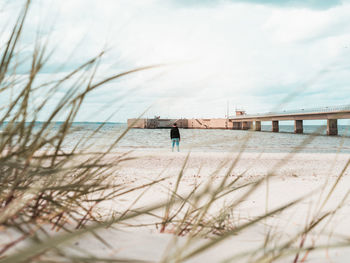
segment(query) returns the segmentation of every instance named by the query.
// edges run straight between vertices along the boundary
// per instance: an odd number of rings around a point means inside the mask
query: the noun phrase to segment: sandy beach
[[[219,243],[211,249],[191,259],[187,262],[221,262],[243,252],[257,249],[263,245],[267,232],[271,235],[273,245],[277,247],[303,229],[313,216],[317,218],[336,208],[347,193],[349,188],[350,181],[349,170],[345,171],[335,190],[326,202],[323,202],[344,168],[350,156],[346,154],[309,154],[303,153],[290,155],[286,154],[226,153],[209,152],[203,153],[190,153],[179,187],[179,195],[186,196],[195,186],[209,182],[213,185],[219,184],[227,172],[233,161],[238,160],[228,177],[229,183],[240,177],[235,185],[242,185],[259,180],[269,174],[274,174],[268,181],[263,183],[253,192],[241,200],[239,204],[232,212],[231,222],[233,227],[253,219],[263,214],[298,198],[306,196],[303,200],[284,212],[272,216]],[[148,218],[143,217],[129,223],[133,225],[150,224],[143,227],[118,226],[114,229],[103,230],[102,235],[107,242],[113,245],[113,249],[108,248],[92,237],[87,239],[77,241],[75,245],[85,249],[97,255],[102,255],[107,252],[112,256],[118,256],[124,258],[144,260],[155,262],[159,261],[172,251],[186,243],[187,236],[174,237],[171,226],[165,233],[160,233],[159,228],[151,223],[160,221],[153,217]],[[167,179],[149,189],[133,206],[139,208],[168,198],[188,154],[183,152],[157,152],[138,151],[130,154],[134,159],[122,163],[115,178],[127,187],[137,186],[159,178]],[[305,244],[331,246],[347,239],[350,232],[348,221],[350,213],[350,204],[347,200],[328,223],[327,219],[309,234]],[[306,256],[307,262],[346,262],[350,249],[335,248],[313,251]],[[122,207],[126,208],[138,198],[139,192],[133,192],[127,197],[104,206],[100,211],[113,211]],[[210,212],[215,216],[218,211],[234,200],[242,196],[245,191],[243,187],[242,191],[236,191],[217,202]],[[273,262],[290,262],[296,256],[293,255]],[[200,238],[194,247],[208,241],[210,238]],[[310,197],[306,195],[314,191]],[[246,260],[236,262],[250,262]]]
[[[256,219],[260,216],[288,203],[302,197],[299,202],[280,213],[274,214],[246,228],[223,240],[204,252],[189,258],[186,262],[250,262],[251,256],[264,252],[263,246],[268,235],[270,244],[264,250],[278,249],[295,236],[299,236],[294,243],[300,244],[300,234],[305,228],[324,215],[337,209],[336,213],[330,214],[307,235],[302,247],[321,247],[313,252],[300,252],[300,259],[304,258],[307,262],[347,262],[350,251],[349,247],[343,248],[338,246],[348,241],[350,230],[348,219],[350,215],[350,204],[347,198],[350,182],[350,172],[345,168],[350,156],[346,154],[318,154],[300,153],[296,154],[266,153],[261,154],[255,153],[199,152],[188,153],[184,152],[158,151],[133,151],[126,156],[131,159],[120,163],[112,179],[116,183],[121,184],[126,191],[162,178],[158,184],[128,193],[119,198],[105,202],[94,210],[96,214],[109,217],[114,213],[121,213],[131,208],[135,211],[169,199],[174,188],[179,174],[183,170],[183,174],[176,194],[183,199],[196,187],[211,192],[226,178],[226,184],[236,190],[217,200],[210,208],[206,217],[209,223],[211,219],[219,220],[218,215],[224,211],[229,213],[221,230],[212,229],[204,236],[199,235],[188,244],[188,234],[175,235],[176,225],[171,223],[161,232],[161,219],[164,214],[164,208],[119,224],[97,231],[104,242],[89,234],[75,240],[63,246],[67,252],[80,255],[84,250],[85,255],[134,261],[161,262],[176,262],[177,258],[186,254],[222,235]],[[296,250],[281,258],[276,258],[273,262],[294,262]],[[246,195],[253,183],[265,178],[269,175],[269,180],[264,180],[250,193]],[[12,232],[6,232],[1,234],[1,239],[13,239],[17,236]],[[110,154],[106,159],[113,160],[126,152]],[[183,216],[186,210],[182,209],[178,216]],[[226,210],[236,202],[234,209]]]

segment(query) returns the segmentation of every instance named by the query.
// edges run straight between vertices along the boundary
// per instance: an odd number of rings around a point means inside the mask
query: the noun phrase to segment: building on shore
[[[128,127],[135,128],[152,129],[171,128],[175,122],[179,128],[196,129],[234,129],[235,127],[234,123],[232,119],[224,118],[214,118],[206,119],[202,118],[186,119],[161,119],[158,115],[154,118],[150,119],[146,118],[140,119],[128,119]],[[236,111],[236,116],[242,116],[246,113],[243,111]]]

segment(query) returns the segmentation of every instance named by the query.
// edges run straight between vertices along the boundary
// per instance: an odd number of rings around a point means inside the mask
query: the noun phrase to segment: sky
[[[237,107],[251,113],[342,105],[350,104],[350,0],[288,0],[284,1],[272,0],[87,0],[58,1],[54,0],[34,0],[29,14],[21,41],[20,59],[30,56],[36,39],[48,41],[48,50],[53,53],[38,77],[37,83],[61,77],[106,49],[98,69],[97,80],[125,71],[149,65],[163,65],[156,68],[136,73],[109,83],[89,95],[76,121],[103,121],[110,117],[109,121],[124,122],[129,118],[139,117],[143,112],[145,117],[160,116],[164,118],[225,117],[228,110],[231,115]],[[0,0],[0,43],[4,43],[10,28],[24,1],[20,0]],[[65,94],[72,86],[65,85],[55,99]],[[26,74],[27,63],[18,68],[18,74]],[[44,99],[39,93],[31,103],[38,103]],[[46,120],[44,112],[39,118]]]

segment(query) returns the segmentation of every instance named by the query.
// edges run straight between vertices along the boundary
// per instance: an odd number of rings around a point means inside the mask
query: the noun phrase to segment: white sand
[[[235,180],[238,176],[242,176],[236,184],[240,185],[249,182],[253,182],[271,173],[275,175],[269,179],[268,189],[265,182],[254,192],[243,200],[233,212],[234,218],[234,224],[238,225],[253,219],[262,214],[288,202],[305,195],[313,190],[321,188],[327,182],[325,190],[322,195],[320,191],[281,214],[275,215],[233,236],[202,254],[187,262],[219,262],[244,251],[257,248],[263,244],[267,231],[276,234],[274,244],[277,246],[303,229],[308,219],[315,215],[319,204],[323,201],[349,159],[350,155],[340,154],[296,154],[292,156],[285,154],[266,154],[244,153],[230,173],[229,181]],[[174,236],[170,234],[161,234],[155,226],[133,228],[116,226],[119,229],[111,229],[103,230],[100,234],[113,248],[109,248],[93,237],[88,236],[74,242],[74,247],[80,247],[97,256],[112,257],[158,261],[172,249],[176,249],[172,243]],[[143,195],[142,199],[137,202],[134,207],[143,207],[168,198],[169,189],[173,189],[177,178],[187,154],[182,152],[144,152],[138,151],[130,154],[137,159],[123,162],[115,177],[116,182],[124,183],[126,188],[147,183],[160,177],[169,177],[168,179],[153,187]],[[200,153],[191,153],[180,184],[179,193],[183,195],[191,190],[196,184],[208,182],[211,174],[221,168],[215,175],[213,186],[219,183],[226,173],[232,162],[238,158],[238,154],[212,152]],[[321,227],[317,228],[308,237],[306,244],[325,245],[343,241],[350,236],[349,218],[350,214],[350,202],[347,200],[342,208],[335,215],[320,236]],[[314,251],[308,255],[307,262],[349,262],[350,249],[350,248]],[[349,190],[350,182],[350,171],[347,170],[329,200],[325,205],[321,212],[330,211],[337,206]],[[112,202],[107,203],[100,207],[100,212],[119,211],[124,208],[128,208],[140,192],[130,194]],[[214,214],[221,208],[241,196],[245,189],[234,193],[224,198],[210,211]],[[157,219],[149,217],[135,220],[129,223],[153,223]],[[186,243],[186,237],[178,237],[178,245]],[[273,262],[291,262],[294,256],[290,258],[277,260]],[[209,239],[201,239],[194,246],[207,242]],[[233,262],[247,262],[238,260]]]
[[[256,181],[270,173],[276,175],[269,180],[268,195],[266,200],[266,184],[264,183],[259,189],[243,200],[234,212],[237,217],[234,222],[244,222],[265,213],[267,200],[269,211],[279,206],[303,196],[314,190],[319,189],[326,183],[326,187],[323,194],[319,191],[286,212],[274,216],[236,235],[189,262],[217,262],[248,249],[252,249],[262,245],[268,228],[280,235],[281,240],[285,240],[303,229],[308,218],[315,214],[319,205],[334,184],[347,162],[350,156],[342,154],[282,154],[265,154],[245,153],[238,158],[238,154],[213,152],[201,153],[195,152],[190,154],[180,186],[179,192],[183,194],[189,192],[196,184],[208,182],[210,174],[221,168],[216,174],[214,184],[219,182],[224,177],[233,160],[240,158],[230,174],[231,181],[242,174],[239,184]],[[162,176],[171,176],[168,180],[162,182],[162,187],[154,187],[143,196],[136,206],[142,207],[147,204],[167,198],[169,193],[168,189],[173,189],[178,175],[188,153],[166,152],[135,152],[131,154],[138,159],[123,163],[117,178],[129,186],[148,182]],[[147,260],[159,260],[166,251],[167,245],[173,237],[167,234],[159,234],[155,227],[133,229],[131,233],[129,231],[113,235],[110,240],[116,247],[123,257],[130,257]],[[346,201],[344,206],[333,218],[320,237],[317,237],[322,228],[317,229],[309,236],[307,244],[325,245],[343,241],[342,237],[350,234],[350,225],[348,221],[350,213],[350,202]],[[310,253],[307,258],[309,262],[343,262],[348,262],[347,257],[350,253],[350,249],[336,249],[328,251],[324,250]],[[347,170],[331,197],[322,210],[324,212],[334,209],[340,202],[349,190],[350,180],[350,171]],[[223,199],[212,211],[219,210],[224,203],[228,203],[242,194],[240,192]],[[116,205],[127,206],[135,196],[130,196],[130,198],[120,202]],[[143,218],[138,223],[150,222]],[[181,237],[179,242],[185,242],[186,237]],[[92,245],[90,241],[83,246]],[[284,258],[279,262],[285,262]]]

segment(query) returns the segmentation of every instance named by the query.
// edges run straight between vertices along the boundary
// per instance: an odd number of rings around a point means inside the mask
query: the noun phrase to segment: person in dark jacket
[[[174,147],[176,143],[178,153],[179,151],[180,134],[180,133],[176,123],[174,123],[172,128],[171,129],[170,133],[170,137],[172,141],[172,151],[174,151]]]

